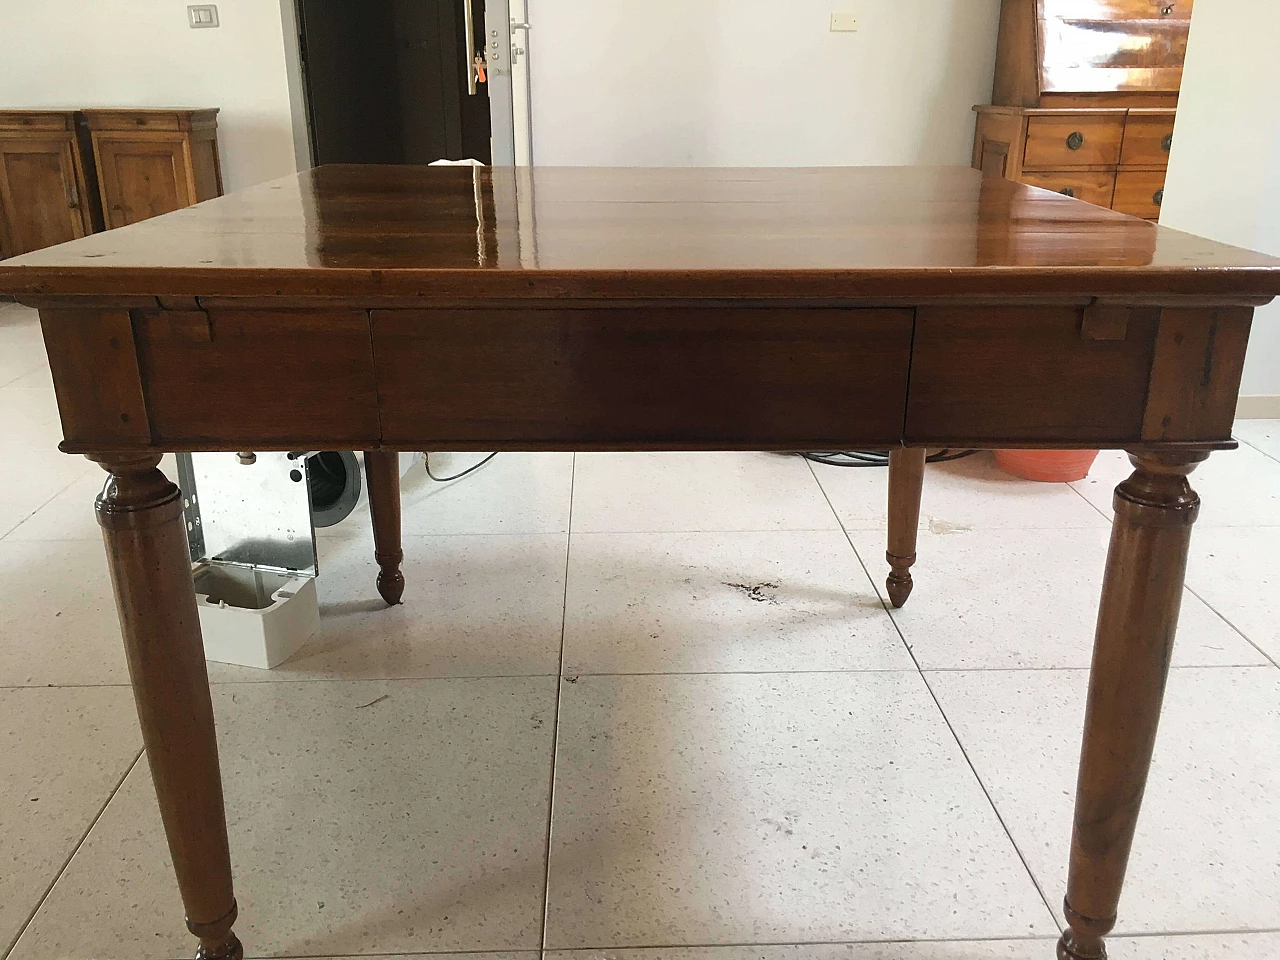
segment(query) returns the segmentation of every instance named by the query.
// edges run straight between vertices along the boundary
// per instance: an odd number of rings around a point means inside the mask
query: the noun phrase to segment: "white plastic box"
[[[306,454],[264,453],[242,458],[234,453],[178,455],[178,472],[193,568],[193,577],[207,660],[267,669],[276,666],[294,655],[320,627],[315,579],[318,570],[308,488]]]

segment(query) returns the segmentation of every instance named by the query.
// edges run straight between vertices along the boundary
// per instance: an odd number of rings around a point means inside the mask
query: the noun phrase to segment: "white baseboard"
[[[1239,396],[1236,415],[1237,419],[1280,419],[1280,395],[1256,395],[1252,396]]]

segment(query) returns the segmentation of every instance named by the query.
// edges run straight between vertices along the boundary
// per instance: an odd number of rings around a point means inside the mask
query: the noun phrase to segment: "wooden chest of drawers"
[[[988,173],[1048,189],[1142,218],[1158,219],[1194,0],[1002,0],[992,106],[978,106],[972,166]]]
[[[978,113],[972,165],[986,173],[1049,189],[1134,216],[1156,220],[1162,199],[1165,173],[1172,143],[1175,109],[1140,107],[1042,108],[984,106],[975,108]]]

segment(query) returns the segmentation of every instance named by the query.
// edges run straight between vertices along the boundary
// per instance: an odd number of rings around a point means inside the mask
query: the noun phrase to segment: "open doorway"
[[[442,159],[492,161],[489,78],[485,69],[485,0],[297,0],[299,51],[313,163],[334,163],[422,164]]]

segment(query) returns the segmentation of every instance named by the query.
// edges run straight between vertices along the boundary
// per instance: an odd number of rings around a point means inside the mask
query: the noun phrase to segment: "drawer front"
[[[1121,158],[1121,166],[1166,167],[1171,150],[1175,116],[1174,111],[1163,111],[1148,113],[1131,111],[1126,123]]]
[[[35,131],[65,131],[74,130],[73,114],[56,112],[42,113],[8,112],[0,110],[0,130]]]
[[[985,309],[933,307],[917,311],[906,433],[908,442],[984,446],[1054,437],[1066,444],[1135,441],[1141,438],[1158,309],[1130,309],[1121,330],[1108,331],[1109,340],[1086,337],[1083,309],[1047,306]]]
[[[849,443],[894,444],[900,442],[910,354],[913,312],[909,310],[654,308],[643,309],[395,310],[373,312],[373,338],[384,443],[397,449],[607,449],[611,447],[809,448],[838,449]]]
[[[84,111],[91,130],[140,130],[177,131],[181,129],[180,116],[176,113],[137,111]]]
[[[1113,209],[1129,215],[1151,219],[1159,218],[1165,179],[1165,171],[1121,171],[1116,177],[1116,187],[1113,203]]]
[[[1021,179],[1025,183],[1104,207],[1110,207],[1115,185],[1115,175],[1109,172],[1081,171],[1037,171],[1024,173]]]
[[[1115,166],[1119,160],[1124,128],[1123,114],[1097,116],[1082,114],[1065,114],[1061,116],[1037,116],[1029,118],[1024,167],[1052,170],[1083,166]]]
[[[154,443],[201,449],[226,449],[226,437],[276,449],[363,449],[378,442],[377,404],[367,314],[362,311],[263,311],[213,309],[207,313],[196,311],[135,312],[133,325],[138,359]]]

